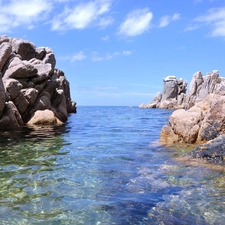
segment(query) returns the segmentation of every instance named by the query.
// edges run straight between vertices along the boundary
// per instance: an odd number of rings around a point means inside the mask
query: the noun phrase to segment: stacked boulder
[[[201,101],[197,103],[192,107],[189,110],[179,109],[173,112],[169,119],[168,125],[163,126],[160,136],[160,140],[161,144],[168,145],[174,145],[178,143],[199,144],[190,154],[195,158],[203,158],[209,161],[214,163],[225,164],[225,91],[221,91],[220,93],[214,93],[210,94],[205,98]]]
[[[208,94],[213,93],[218,93],[225,88],[225,78],[219,77],[219,70],[215,70],[210,73],[208,73],[204,77],[200,71],[199,71],[194,74],[188,89],[188,93],[186,93],[187,87],[187,81],[181,79],[177,80],[175,76],[169,76],[163,79],[164,84],[163,93],[158,93],[153,99],[153,101],[147,104],[142,104],[138,107],[143,108],[158,108],[171,109],[190,108],[196,103],[204,99]]]
[[[141,108],[161,108],[172,109],[177,108],[182,105],[185,99],[186,93],[187,81],[183,80],[182,78],[178,80],[175,76],[167,76],[167,77],[163,79],[164,86],[163,89],[163,93],[157,93],[157,94],[153,99],[153,101],[147,104],[142,104],[138,107]]]
[[[43,110],[47,113],[51,112],[53,118],[54,124],[61,123],[66,121],[69,113],[76,112],[76,102],[71,101],[69,84],[63,72],[55,68],[56,62],[55,56],[52,50],[47,47],[42,47],[36,48],[32,42],[16,38],[12,38],[5,36],[1,36],[0,39],[0,129],[3,130],[22,126],[25,124],[32,124],[32,118],[40,114],[41,118],[35,123],[40,123],[45,120],[44,124],[49,122],[44,117]]]

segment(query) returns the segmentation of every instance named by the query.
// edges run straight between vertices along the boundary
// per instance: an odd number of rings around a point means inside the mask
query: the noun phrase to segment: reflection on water
[[[62,166],[60,163],[59,158],[65,156],[68,152],[60,152],[60,150],[65,143],[60,133],[60,127],[56,131],[52,128],[43,128],[37,129],[25,128],[16,132],[6,132],[1,134],[0,151],[0,166],[1,164],[0,173],[0,216],[1,224],[28,224],[33,221],[26,220],[28,218],[39,219],[52,218],[62,212],[58,206],[56,201],[60,201],[60,196],[58,199],[54,197],[54,189],[57,188],[60,177],[55,176]]]
[[[159,145],[157,141],[161,127],[166,123],[171,112],[166,110],[141,110],[137,108],[115,107],[81,107],[76,115],[72,115],[66,125],[53,128],[24,128],[16,132],[2,132],[0,136],[0,218],[1,224],[47,224],[64,224],[106,225],[111,224],[121,225],[136,224],[146,225],[163,224],[167,225],[178,224],[224,224],[225,220],[225,178],[223,169],[213,170],[200,164],[192,164],[180,162],[177,159],[188,150],[182,149],[168,149]]]

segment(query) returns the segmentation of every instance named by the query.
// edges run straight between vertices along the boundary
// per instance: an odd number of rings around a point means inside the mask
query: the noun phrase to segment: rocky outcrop
[[[187,81],[183,80],[182,78],[178,80],[175,76],[169,76],[165,78],[164,77],[163,82],[164,82],[163,93],[157,93],[157,94],[153,99],[153,101],[147,104],[142,104],[138,107],[141,108],[164,108],[169,109],[178,108],[178,106],[182,105],[184,101],[184,98],[186,93]]]
[[[225,134],[225,95],[221,94],[224,92],[217,94],[209,94],[204,100],[197,103],[192,107],[188,110],[180,109],[173,112],[169,119],[169,123],[162,128],[160,137],[161,143],[166,144],[176,143],[180,142],[185,143],[192,143],[197,144],[206,142],[215,138],[220,135]]]
[[[225,165],[225,135],[222,135],[204,144],[202,144],[198,146],[192,151],[188,154],[195,158],[205,159],[206,160],[211,163],[217,164],[221,164]]]
[[[76,112],[76,102],[71,101],[69,84],[63,72],[55,68],[56,60],[53,51],[47,47],[42,47],[36,48],[34,44],[28,41],[16,38],[12,38],[5,36],[1,36],[0,39],[0,117],[0,129],[3,130],[22,126],[27,123],[31,124],[32,119],[38,111],[48,110],[54,114],[58,121],[64,122],[67,120],[69,112],[70,113]],[[43,113],[39,115],[45,117]]]
[[[142,104],[138,107],[143,108],[155,108],[176,109],[185,108],[187,109],[191,107],[196,103],[202,101],[207,95],[212,93],[216,93],[220,94],[225,88],[225,78],[219,76],[219,70],[214,70],[214,71],[203,76],[201,72],[196,72],[193,76],[188,89],[188,91],[186,94],[187,85],[187,81],[182,79],[178,80],[175,76],[170,76],[164,79],[164,84],[163,93],[157,93],[157,94],[150,103],[146,104]]]

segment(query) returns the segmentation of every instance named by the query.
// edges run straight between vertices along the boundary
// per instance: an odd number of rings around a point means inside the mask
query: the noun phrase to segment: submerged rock
[[[35,112],[43,111],[42,114],[47,110],[53,113],[55,118],[59,121],[64,122],[67,120],[69,113],[76,113],[76,103],[71,100],[69,83],[66,78],[63,72],[55,68],[56,62],[55,56],[52,50],[47,47],[36,48],[32,42],[16,38],[12,38],[5,36],[1,36],[0,39],[0,130],[12,129],[21,126],[33,120],[31,119],[36,116]]]

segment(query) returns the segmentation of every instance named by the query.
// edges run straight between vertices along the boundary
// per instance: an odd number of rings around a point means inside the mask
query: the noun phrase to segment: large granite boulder
[[[36,125],[40,126],[47,125],[61,125],[62,123],[55,115],[51,110],[45,109],[47,110],[38,110],[35,112],[33,117],[28,121],[28,125]]]
[[[150,103],[146,104],[142,104],[138,107],[143,108],[157,108],[174,109],[178,109],[182,108],[187,109],[191,107],[196,103],[203,100],[207,95],[212,93],[216,93],[220,94],[222,90],[225,90],[225,78],[219,76],[219,70],[215,70],[210,73],[207,73],[204,77],[200,71],[194,73],[187,92],[186,94],[187,86],[187,81],[181,79],[177,79],[173,76],[169,76],[163,79],[164,85],[162,94],[157,92],[157,94]]]
[[[225,95],[219,94],[209,94],[204,100],[197,103],[192,107],[189,110],[179,109],[173,112],[169,119],[169,123],[162,128],[160,137],[161,143],[166,144],[171,144],[171,142],[175,143],[179,142],[186,143],[193,143],[195,144],[200,143],[204,143],[217,137],[220,135],[225,134],[225,128],[224,124],[225,118]],[[172,140],[170,139],[173,137],[177,137]]]
[[[63,72],[55,68],[56,62],[55,56],[52,50],[47,47],[42,47],[36,48],[32,42],[16,38],[12,38],[5,36],[1,36],[0,39],[0,130],[11,129],[28,124],[33,124],[38,115],[39,118],[44,115],[49,119],[49,124],[59,124],[66,121],[69,113],[76,112],[76,103],[71,100],[69,83],[66,78]],[[42,124],[48,124],[46,121]]]

